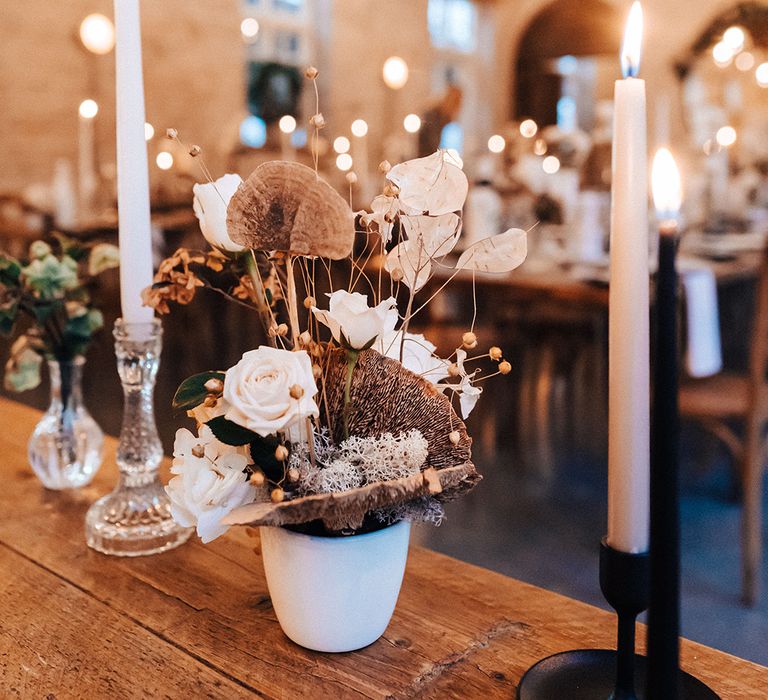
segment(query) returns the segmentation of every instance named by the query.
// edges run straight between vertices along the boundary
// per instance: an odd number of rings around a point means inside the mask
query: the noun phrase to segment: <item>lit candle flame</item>
[[[625,30],[621,52],[621,58],[622,72],[624,78],[637,77],[639,71],[643,33],[643,12],[640,2],[637,0],[632,5],[628,18]]]
[[[658,219],[662,221],[676,221],[678,217],[682,198],[681,180],[679,171],[673,156],[668,149],[664,148],[658,150],[654,157],[652,169],[652,187],[653,197]]]

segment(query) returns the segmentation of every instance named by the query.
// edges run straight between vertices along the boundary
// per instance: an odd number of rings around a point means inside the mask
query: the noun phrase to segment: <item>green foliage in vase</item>
[[[89,288],[95,277],[107,270],[117,267],[119,262],[117,246],[105,243],[87,244],[57,234],[51,242],[36,240],[30,246],[27,258],[20,260],[0,251],[0,334],[7,336],[19,334],[11,348],[10,356],[5,368],[4,385],[8,390],[23,391],[34,388],[40,383],[40,367],[43,357],[65,362],[85,353],[95,332],[103,327],[103,313],[93,306]]]

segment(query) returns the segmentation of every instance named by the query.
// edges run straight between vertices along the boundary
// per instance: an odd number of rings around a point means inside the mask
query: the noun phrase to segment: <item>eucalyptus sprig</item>
[[[56,234],[51,241],[36,240],[30,246],[26,259],[17,259],[0,251],[0,334],[14,336],[25,318],[29,325],[19,333],[11,348],[11,353],[5,369],[4,385],[9,390],[22,391],[34,388],[40,383],[40,366],[44,357],[61,361],[69,361],[86,352],[94,333],[103,327],[102,312],[93,306],[89,288],[94,279],[107,270],[117,267],[119,263],[117,246],[106,243],[87,244]]]

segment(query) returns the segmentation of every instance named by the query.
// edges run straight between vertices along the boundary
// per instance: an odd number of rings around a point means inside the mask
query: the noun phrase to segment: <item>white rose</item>
[[[224,417],[263,436],[287,431],[311,416],[319,416],[319,410],[314,398],[318,391],[314,379],[311,360],[306,351],[291,351],[262,346],[257,349],[245,353],[239,363],[226,372],[223,395],[228,407]]]
[[[226,223],[228,204],[242,182],[241,176],[235,174],[225,174],[213,183],[195,184],[193,188],[194,197],[193,204],[194,211],[199,221],[202,233],[211,246],[217,249],[228,252],[240,252],[246,249],[231,240],[228,233]]]
[[[407,369],[435,384],[448,376],[448,368],[450,363],[434,355],[436,346],[428,340],[421,334],[406,333],[403,344],[402,364]],[[400,351],[403,332],[393,330],[380,337],[373,347],[384,356],[400,361]]]
[[[391,297],[372,308],[368,306],[367,296],[359,293],[350,293],[344,290],[339,290],[329,295],[330,299],[328,312],[313,306],[312,311],[317,319],[329,328],[336,342],[341,343],[342,334],[351,348],[359,350],[380,336],[393,330],[398,318],[395,298]]]
[[[235,508],[252,502],[255,497],[255,488],[248,483],[244,470],[249,461],[247,448],[228,446],[218,441],[206,425],[199,430],[199,438],[185,428],[177,431],[174,446],[174,457],[171,473],[175,475],[165,488],[171,502],[171,512],[175,521],[185,527],[195,527],[203,543],[210,542],[225,532],[229,527],[221,523],[221,519]]]

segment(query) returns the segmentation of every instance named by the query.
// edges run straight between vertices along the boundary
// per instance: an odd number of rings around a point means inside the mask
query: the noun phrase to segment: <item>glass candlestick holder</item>
[[[86,540],[89,547],[106,554],[121,556],[139,556],[157,553],[176,547],[187,540],[192,531],[177,524],[171,516],[170,503],[158,476],[158,470],[163,454],[154,416],[153,396],[162,343],[162,327],[158,319],[148,323],[128,323],[119,318],[115,324],[114,332],[117,366],[124,393],[124,413],[116,459],[120,475],[116,490],[93,503],[86,516]]]

